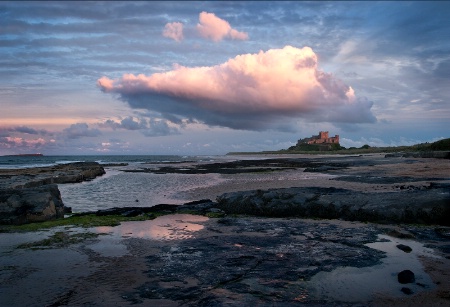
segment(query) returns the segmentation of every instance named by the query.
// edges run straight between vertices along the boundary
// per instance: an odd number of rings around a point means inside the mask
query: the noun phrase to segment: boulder
[[[399,244],[395,246],[397,247],[397,248],[407,253],[410,253],[412,250],[412,248],[406,245],[402,244]]]
[[[41,167],[21,169],[4,169],[0,170],[0,175],[2,179],[0,182],[0,224],[20,224],[44,221],[51,219],[60,218],[64,217],[64,213],[70,213],[72,209],[64,207],[59,190],[56,184],[63,183],[73,183],[91,180],[106,173],[105,170],[99,163],[93,162],[77,162],[75,163],[64,164],[45,167]]]
[[[398,274],[398,282],[402,284],[412,283],[415,282],[415,276],[413,272],[409,270],[404,270],[399,273]]]
[[[23,224],[33,222],[38,222],[64,217],[64,205],[61,198],[60,191],[55,183],[32,188],[14,189],[6,189],[0,190],[0,224]]]

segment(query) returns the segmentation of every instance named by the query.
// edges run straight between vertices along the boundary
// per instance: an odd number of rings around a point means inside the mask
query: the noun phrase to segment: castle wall
[[[320,131],[318,136],[314,136],[310,138],[303,139],[298,141],[301,142],[309,144],[338,144],[339,142],[339,135],[335,135],[335,137],[329,137],[329,135],[328,131]]]

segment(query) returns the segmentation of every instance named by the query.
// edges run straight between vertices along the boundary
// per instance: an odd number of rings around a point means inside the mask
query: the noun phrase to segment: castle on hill
[[[339,144],[339,135],[335,135],[334,137],[329,137],[329,132],[327,131],[321,131],[320,130],[319,135],[306,138],[298,140],[297,146],[298,145],[307,144],[311,145],[314,144]]]

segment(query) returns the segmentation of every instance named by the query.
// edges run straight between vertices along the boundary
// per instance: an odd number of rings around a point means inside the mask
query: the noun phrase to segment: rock
[[[64,217],[64,205],[61,198],[60,192],[56,184],[50,184],[34,188],[14,189],[8,189],[0,190],[0,224],[23,224],[33,222],[39,222]]]
[[[208,210],[208,212],[215,213],[224,213],[224,211],[220,209],[216,208],[212,208]]]
[[[95,211],[95,215],[100,216],[116,215],[120,215],[129,217],[136,216],[143,214],[158,212],[167,212],[172,213],[176,211],[179,205],[160,204],[155,206],[149,207],[116,207],[108,209]],[[92,212],[85,212],[83,213],[75,214],[78,216],[86,215],[88,214],[92,214]]]
[[[21,224],[33,222],[39,222],[57,218],[63,218],[65,213],[70,213],[72,208],[65,208],[61,198],[60,192],[56,184],[59,183],[73,183],[91,180],[106,173],[105,170],[99,163],[93,162],[78,162],[47,167],[40,167],[24,169],[4,169],[0,170],[1,179],[0,184],[0,224]]]
[[[404,294],[410,295],[414,293],[411,289],[406,287],[402,287],[401,290]]]
[[[413,272],[409,270],[404,270],[399,273],[398,274],[398,282],[402,284],[412,283],[415,282],[415,276]]]
[[[389,153],[385,155],[385,158],[398,158],[403,157],[404,153]]]
[[[433,158],[446,159],[450,159],[450,151],[444,151],[446,150],[442,151],[431,151],[413,152],[409,152],[404,154],[403,157],[410,157],[419,158],[417,157],[424,158]]]
[[[77,162],[75,163],[71,163],[58,165],[47,167],[40,167],[24,169],[10,169],[0,170],[0,174],[5,180],[0,181],[0,189],[7,189],[16,188],[16,189],[36,187],[49,184],[69,183],[73,183],[91,180],[106,173],[104,169],[98,162]]]
[[[396,245],[396,247],[403,251],[407,253],[410,253],[412,250],[412,248],[406,245],[401,244],[397,244],[399,245]]]
[[[402,230],[401,231],[394,229],[389,231],[386,234],[390,236],[402,239],[412,239],[416,237],[413,234],[406,232]]]
[[[303,187],[305,188],[290,188],[233,192],[220,195],[217,199],[218,204],[216,207],[223,210],[227,214],[246,214],[263,216],[280,217],[292,216],[310,218],[341,219],[355,221],[386,223],[404,223],[427,224],[450,225],[450,194],[448,189],[440,187],[423,190],[409,191],[405,189],[398,193],[384,192],[371,193],[335,188]]]
[[[205,214],[212,211],[209,211],[217,205],[218,204],[214,202],[209,199],[201,199],[203,200],[194,201],[186,203],[178,207],[177,210],[178,212],[189,211],[195,211],[199,213],[200,214]],[[221,210],[217,208],[216,208],[215,210]]]

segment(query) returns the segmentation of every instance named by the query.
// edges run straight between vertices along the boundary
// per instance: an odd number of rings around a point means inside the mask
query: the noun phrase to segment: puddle
[[[109,234],[117,238],[125,238],[129,237],[159,240],[179,240],[191,238],[193,237],[193,233],[204,228],[205,227],[199,223],[209,220],[207,217],[187,214],[173,214],[159,217],[153,220],[133,222],[124,222],[120,225],[115,227],[97,227],[92,230],[95,232]]]
[[[438,258],[433,252],[433,250],[425,247],[421,243],[410,240],[404,240],[384,235],[379,235],[379,241],[377,242],[366,244],[366,246],[385,252],[386,256],[379,265],[364,268],[346,267],[339,268],[330,272],[321,272],[317,274],[309,281],[308,285],[310,297],[321,298],[326,298],[331,300],[345,302],[366,302],[379,295],[395,297],[403,297],[407,295],[400,291],[404,287],[411,289],[414,294],[422,291],[429,290],[435,287],[429,275],[424,272],[423,267],[418,258],[421,255]],[[415,273],[415,283],[404,284],[400,284],[397,278],[397,274],[402,271],[408,269]],[[397,248],[397,244],[403,244],[412,248],[411,252],[407,253]]]
[[[57,230],[62,231],[62,227],[51,231],[47,231],[24,233],[0,233],[0,306],[48,306],[51,299],[56,296],[62,295],[71,289],[78,279],[89,276],[96,269],[98,264],[89,262],[89,257],[71,248],[53,248],[40,250],[22,249],[16,248],[20,244],[35,242],[46,238],[55,233]]]

